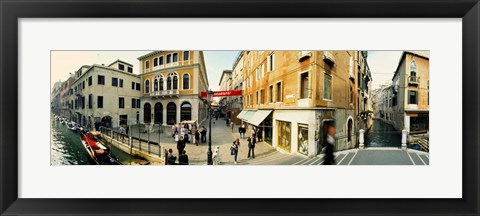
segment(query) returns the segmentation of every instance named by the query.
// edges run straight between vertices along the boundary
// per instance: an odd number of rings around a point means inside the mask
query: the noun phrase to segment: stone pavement
[[[421,151],[409,149],[406,151],[396,148],[367,148],[363,150],[354,149],[336,152],[334,153],[335,159],[337,165],[429,165],[429,153]],[[252,160],[244,160],[239,164],[250,165],[323,165],[325,155],[323,153],[318,155],[315,157],[308,158],[301,156],[284,153],[276,151],[271,153],[270,153]]]
[[[353,149],[335,152],[335,160],[337,165],[429,165],[429,153],[412,149],[402,150],[398,148],[386,147],[369,147],[362,150],[357,149]],[[238,158],[238,165],[323,165],[325,155],[322,153],[314,157],[306,158],[308,157],[277,151],[270,145],[264,142],[257,143],[255,150],[255,158],[247,158],[248,150],[246,139],[240,139],[241,143]],[[212,119],[212,151],[215,151],[215,146],[220,146],[220,159],[222,165],[234,165],[233,161],[233,157],[230,153],[230,147],[234,139],[239,137],[237,124],[233,131],[227,126],[224,119],[216,120]],[[139,126],[132,126],[132,134],[135,138],[139,136],[145,140],[150,140],[156,142],[160,141],[160,145],[167,149],[171,148],[176,156],[178,153],[175,142],[171,135],[171,128],[165,129],[163,133],[159,134],[158,129],[150,134],[139,132]],[[208,137],[207,132],[207,143],[199,143],[199,147],[189,142],[185,148],[191,165],[207,165]],[[157,144],[148,146],[146,142],[142,142],[141,149],[155,155],[159,155],[160,150]],[[208,120],[202,124],[208,129]],[[139,142],[134,142],[133,145],[138,148]],[[247,137],[251,134],[247,129]]]
[[[239,138],[238,125],[234,126],[233,134],[230,128],[226,126],[225,120],[223,118],[218,120],[212,119],[212,152],[214,152],[217,145],[220,147],[220,156],[221,164],[233,164],[233,157],[230,153],[230,148],[235,138]],[[173,150],[174,154],[178,156],[175,140],[171,136],[171,127],[165,130],[159,135],[158,130],[154,131],[150,134],[139,132],[139,126],[132,126],[132,136],[138,137],[140,133],[140,138],[157,142],[160,140],[160,145],[165,147],[167,151],[170,147]],[[190,165],[207,165],[208,137],[208,131],[207,133],[207,142],[201,143],[197,146],[192,143],[187,143],[185,150],[189,158]],[[275,149],[270,145],[264,142],[261,142],[256,144],[255,152],[256,158],[269,153],[275,152]],[[248,148],[246,139],[240,139],[240,149],[237,161],[239,161],[247,159],[248,152]],[[150,149],[154,154],[158,155],[158,147],[155,145],[151,145]],[[208,118],[202,125],[208,129]],[[142,143],[142,150],[146,150],[148,146],[144,143]],[[251,135],[248,130],[246,136]],[[134,143],[134,146],[138,146],[138,143]]]

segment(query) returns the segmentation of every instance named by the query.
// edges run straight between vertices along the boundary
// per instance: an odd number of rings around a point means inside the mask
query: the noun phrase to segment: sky
[[[379,88],[379,86],[388,82],[391,82],[392,79],[397,66],[399,62],[399,59],[403,51],[369,51],[368,53],[367,62],[369,66],[372,76],[373,81],[372,82],[372,88],[375,89]]]
[[[107,65],[118,59],[122,60],[134,65],[134,73],[139,75],[139,68],[137,58],[152,51],[51,51],[51,88],[53,88],[54,83],[58,81],[65,81],[69,76],[69,74],[79,69],[82,65],[103,64]],[[402,51],[369,51],[367,60],[372,74],[373,83],[372,84],[373,89],[377,88],[381,85],[391,80],[398,63]],[[239,51],[204,51],[204,55],[208,79],[211,89],[215,91],[219,89],[219,83],[223,70],[231,70],[235,60],[238,55]]]
[[[72,73],[77,70],[83,65],[102,64],[108,65],[118,59],[124,61],[133,65],[133,74],[139,74],[139,62],[137,58],[152,51],[51,51],[51,88],[53,88],[54,83],[60,81],[64,81],[68,79],[70,73]],[[227,69],[231,70],[234,62],[239,52],[240,51],[205,51],[204,54],[208,80],[212,90],[219,90],[219,83],[222,72]]]

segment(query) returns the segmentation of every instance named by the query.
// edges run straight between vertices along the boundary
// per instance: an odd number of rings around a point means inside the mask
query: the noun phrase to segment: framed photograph
[[[174,1],[4,1],[0,0],[1,25],[0,152],[0,203],[1,215],[180,215],[188,214],[211,215],[297,215],[301,214],[328,215],[478,215],[478,129],[478,69],[480,7],[477,0],[457,1],[300,1]]]

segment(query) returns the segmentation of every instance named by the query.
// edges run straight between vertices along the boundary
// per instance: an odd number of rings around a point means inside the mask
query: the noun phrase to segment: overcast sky
[[[51,89],[56,81],[64,81],[69,77],[69,73],[76,71],[83,65],[102,64],[108,65],[118,59],[122,60],[134,65],[134,73],[139,75],[138,57],[152,51],[52,51],[51,54]],[[398,63],[402,51],[369,51],[369,55],[367,59],[372,75],[373,82],[372,86],[374,90],[381,85],[391,80]],[[227,69],[231,69],[239,51],[204,51],[205,61],[209,83],[212,90],[219,90],[219,80],[223,71]]]
[[[372,88],[377,89],[381,85],[391,81],[393,77],[394,73],[399,62],[399,59],[403,51],[369,51],[367,60],[372,76],[373,81],[372,82]]]

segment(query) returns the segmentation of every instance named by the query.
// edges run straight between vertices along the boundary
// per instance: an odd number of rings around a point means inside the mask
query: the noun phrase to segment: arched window
[[[189,74],[187,73],[183,75],[183,89],[187,89],[191,88],[189,86],[190,81],[189,76]]]
[[[178,77],[177,76],[173,76],[173,88],[174,90],[178,89]]]
[[[176,104],[172,102],[171,102],[167,104],[167,123],[168,125],[172,125],[176,124]]]
[[[413,60],[410,65],[410,76],[412,77],[416,77],[417,70],[417,66],[415,61]]]
[[[159,79],[155,78],[154,83],[154,91],[158,91],[158,80]]]
[[[352,119],[349,119],[347,125],[347,138],[348,142],[352,141],[352,137],[353,123]]]
[[[159,80],[160,86],[160,91],[164,90],[164,80],[162,75]]]
[[[145,93],[149,93],[150,91],[150,83],[148,79],[145,81]]]
[[[171,89],[172,85],[171,87],[172,79],[169,75],[169,77],[167,77],[167,90],[171,90],[172,88]]]
[[[154,123],[157,124],[163,124],[163,107],[162,103],[158,102],[155,104],[154,111]]]
[[[144,106],[144,123],[150,123],[151,121],[151,107],[150,103],[145,103]]]
[[[192,106],[191,105],[189,102],[183,102],[181,105],[181,121],[188,120],[192,120],[191,117]]]

